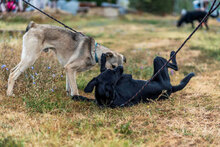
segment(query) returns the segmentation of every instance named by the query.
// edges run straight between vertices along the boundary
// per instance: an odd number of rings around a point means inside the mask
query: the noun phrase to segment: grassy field
[[[168,100],[153,102],[146,104],[140,104],[134,107],[119,109],[100,108],[94,104],[83,102],[75,102],[65,95],[65,77],[64,70],[58,63],[52,52],[42,54],[42,55],[33,66],[20,76],[15,86],[15,91],[16,97],[6,97],[7,80],[10,69],[16,65],[19,61],[22,47],[22,34],[5,32],[0,34],[0,146],[83,146],[126,146],[220,146],[220,29],[220,24],[215,20],[209,20],[211,30],[200,29],[177,56],[177,60],[180,70],[171,75],[172,84],[178,84],[185,75],[190,72],[195,72],[196,76],[190,82],[185,89],[172,95]],[[140,16],[130,15],[125,16],[115,19],[108,19],[96,17],[85,17],[74,16],[57,17],[62,20],[68,25],[95,38],[97,42],[123,54],[127,57],[128,63],[124,65],[126,73],[132,74],[135,79],[148,79],[152,74],[152,62],[155,56],[159,55],[168,58],[171,51],[177,49],[188,35],[192,32],[192,27],[188,25],[178,30],[175,26],[177,18],[172,16],[162,17],[145,14]],[[57,24],[43,17],[36,16],[30,17],[19,16],[15,17],[3,17],[0,21],[0,30],[24,30],[30,20],[34,20],[39,23],[44,23]],[[83,73],[79,73],[77,78],[78,86],[82,95],[93,98],[93,94],[87,95],[83,93],[83,89],[90,80],[99,73],[97,65],[91,70]]]

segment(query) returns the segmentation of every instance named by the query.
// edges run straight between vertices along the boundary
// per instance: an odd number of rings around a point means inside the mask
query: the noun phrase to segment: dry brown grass
[[[172,95],[170,99],[146,104],[140,104],[134,107],[119,109],[100,109],[94,104],[79,102],[74,102],[65,96],[65,77],[60,77],[64,72],[54,57],[53,53],[45,54],[35,63],[34,70],[30,69],[21,76],[16,84],[15,88],[16,98],[10,98],[5,95],[9,71],[4,68],[0,72],[0,146],[5,142],[13,146],[114,146],[220,146],[220,140],[220,64],[219,60],[220,40],[220,24],[211,19],[210,24],[211,31],[200,30],[184,48],[177,57],[177,61],[179,65],[180,71],[175,73],[171,78],[173,84],[177,84],[184,76],[184,74],[194,71],[196,75],[185,89]],[[182,42],[192,30],[189,26],[178,30],[174,25],[176,17],[161,17],[149,15],[137,16],[129,15],[115,20],[110,20],[102,18],[73,17],[64,19],[66,23],[86,33],[95,37],[97,41],[109,47],[126,55],[128,59],[128,63],[125,67],[127,73],[132,73],[135,78],[142,79],[148,79],[152,73],[152,61],[155,56],[158,55],[168,58],[170,51],[177,49]],[[9,70],[19,62],[22,44],[22,35],[17,35],[1,34],[0,39],[0,65],[5,64]],[[92,70],[78,75],[78,84],[82,94],[85,95],[82,91],[88,81],[98,73],[98,66]],[[13,29],[15,25],[17,29],[24,29],[28,23],[11,19],[10,21],[0,21],[0,29]],[[38,73],[34,80],[29,76],[33,74]],[[51,74],[57,74],[54,79]],[[94,96],[91,94],[85,96],[92,97]],[[50,66],[50,71],[46,68]],[[143,71],[139,68],[143,66]],[[32,84],[36,81],[36,85]],[[53,93],[51,89],[55,90]]]

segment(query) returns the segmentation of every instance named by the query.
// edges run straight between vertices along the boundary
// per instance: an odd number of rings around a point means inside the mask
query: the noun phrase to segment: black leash
[[[28,5],[29,5],[35,9],[39,11],[43,14],[47,16],[53,20],[59,23],[65,27],[66,28],[76,33],[81,33],[79,34],[85,35],[82,33],[77,31],[66,25],[60,21],[51,16],[45,12],[36,7],[25,0],[21,0]]]
[[[135,99],[136,96],[141,93],[146,86],[149,85],[150,81],[151,83],[152,81],[167,65],[176,55],[182,48],[187,42],[194,34],[200,27],[201,26],[203,22],[205,22],[212,13],[219,7],[220,3],[219,1],[218,5],[213,9],[213,8],[217,0],[215,0],[212,5],[209,11],[200,23],[189,36],[183,43],[175,53],[176,54],[173,54],[169,60],[159,69],[161,70],[158,70],[158,72],[152,76],[150,80],[146,82],[146,83],[135,95],[123,104],[119,106],[123,107],[125,106],[134,99]]]

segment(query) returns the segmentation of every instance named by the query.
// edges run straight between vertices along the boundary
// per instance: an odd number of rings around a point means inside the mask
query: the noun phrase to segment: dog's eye
[[[114,65],[112,65],[112,68],[116,68],[116,66]]]

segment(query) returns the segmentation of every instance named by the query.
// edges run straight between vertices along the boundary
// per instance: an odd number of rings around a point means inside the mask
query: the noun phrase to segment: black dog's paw
[[[189,74],[190,77],[194,77],[195,75],[195,73],[193,72]]]
[[[175,53],[175,51],[173,51],[170,53],[170,57],[172,57]]]
[[[72,100],[76,101],[80,101],[80,97],[82,97],[78,95],[74,95],[72,98]]]
[[[96,101],[93,99],[89,99],[85,97],[78,95],[74,95],[72,98],[72,100],[77,101],[81,101],[92,102]]]
[[[101,59],[105,59],[107,56],[104,52],[103,54],[102,52]]]
[[[102,52],[101,59],[101,63],[105,63],[106,61],[107,55],[103,53]]]

